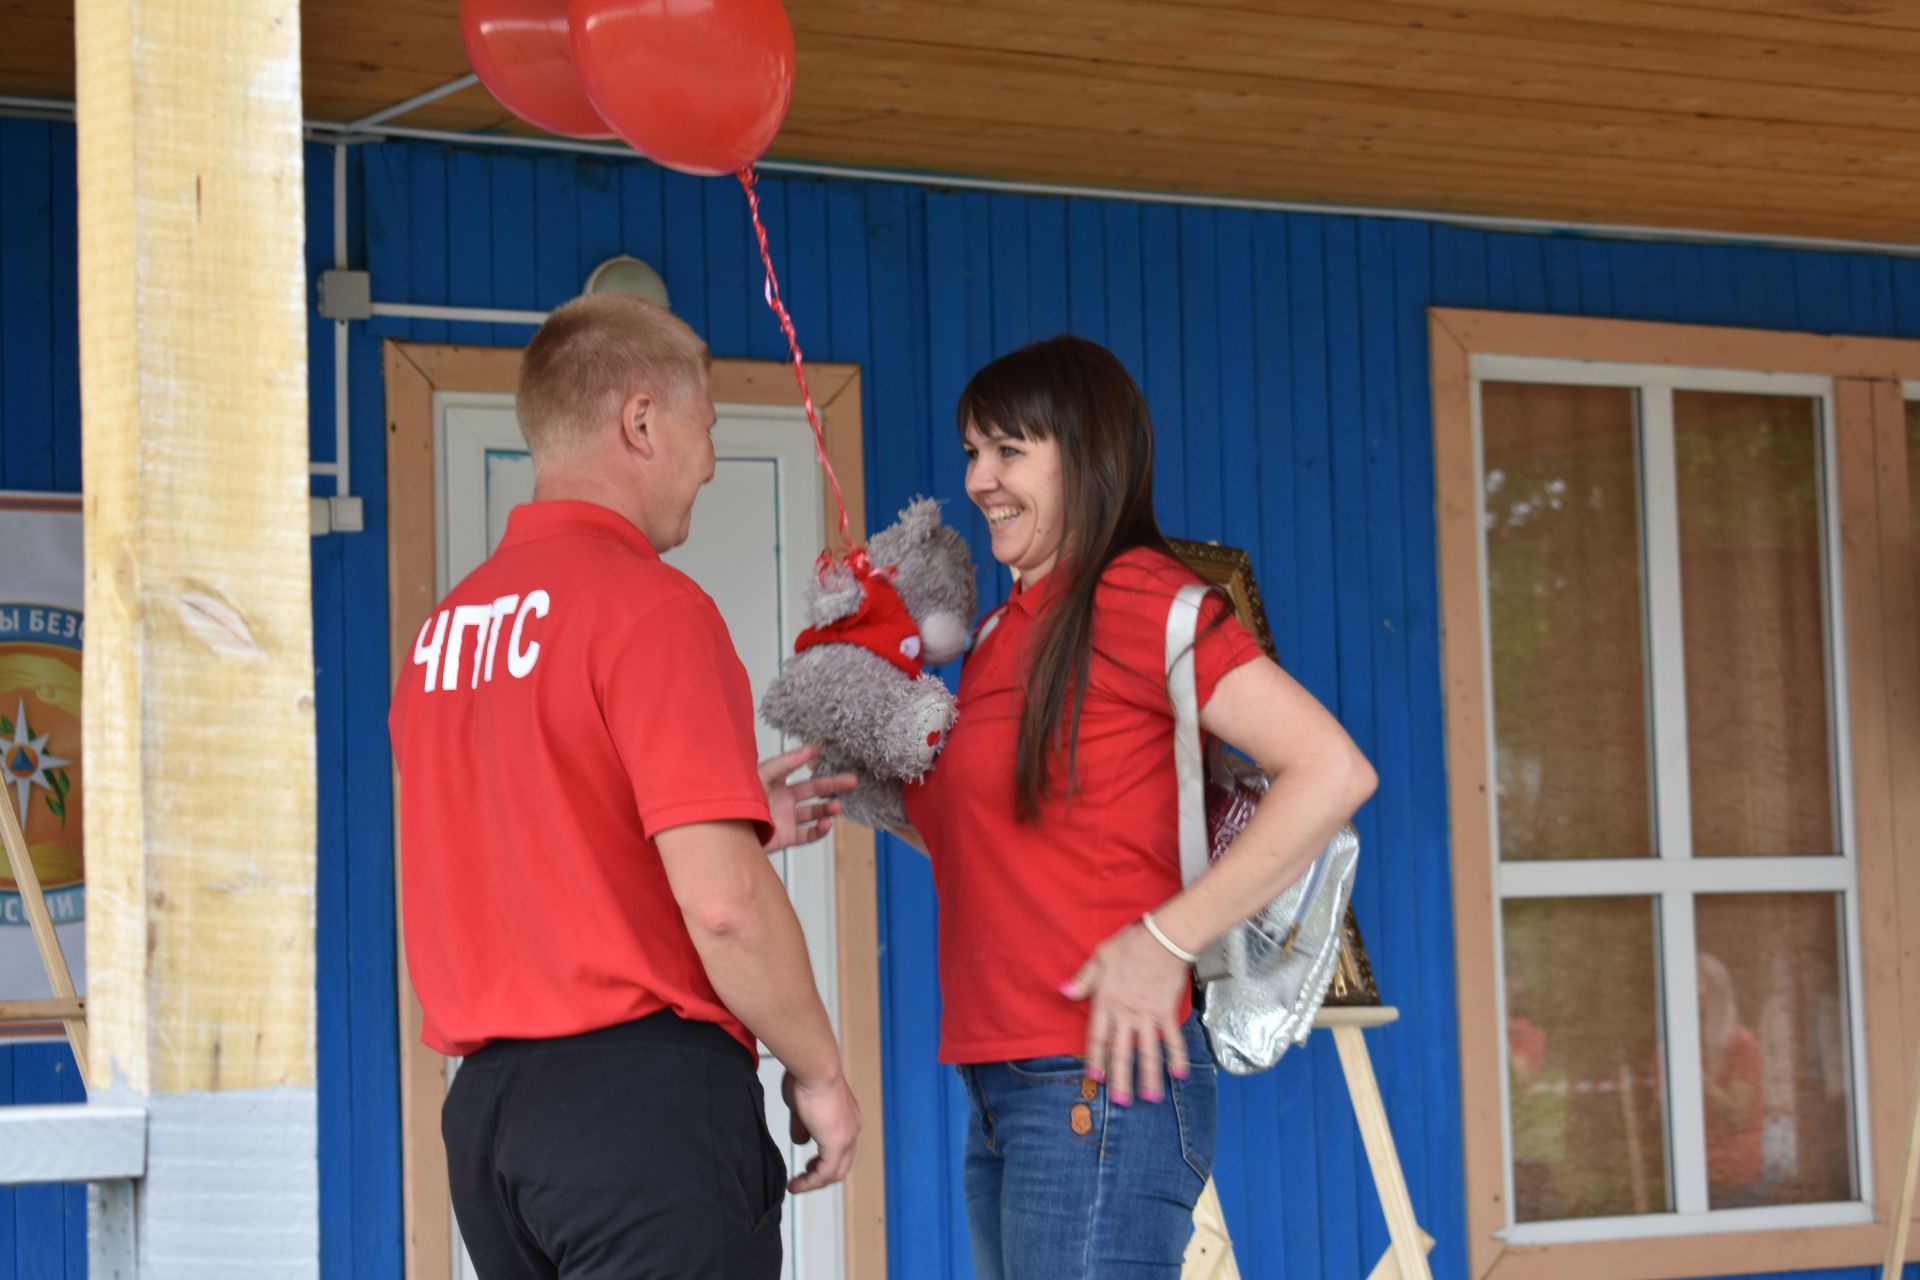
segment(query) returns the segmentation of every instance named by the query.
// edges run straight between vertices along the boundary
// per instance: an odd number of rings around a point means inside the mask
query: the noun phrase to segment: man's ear
[[[620,417],[623,441],[647,459],[652,459],[657,444],[652,433],[655,404],[648,392],[634,392],[622,403]]]

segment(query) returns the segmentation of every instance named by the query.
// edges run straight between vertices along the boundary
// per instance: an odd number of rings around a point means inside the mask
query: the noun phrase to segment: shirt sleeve
[[[1166,676],[1166,635],[1168,615],[1180,588],[1198,579],[1182,566],[1161,557],[1130,554],[1116,561],[1103,579],[1097,603],[1095,646],[1112,663],[1107,668],[1112,694],[1143,709],[1171,714]],[[1264,649],[1243,624],[1224,595],[1214,591],[1202,600],[1194,650],[1197,704],[1204,709],[1221,680],[1236,668],[1264,656]]]
[[[709,821],[742,820],[753,823],[762,843],[772,835],[771,816],[757,766],[757,747],[749,681],[718,610],[703,594],[690,590],[665,602],[632,623],[600,654],[599,693],[607,727],[631,784],[642,826],[649,840],[674,827]]]

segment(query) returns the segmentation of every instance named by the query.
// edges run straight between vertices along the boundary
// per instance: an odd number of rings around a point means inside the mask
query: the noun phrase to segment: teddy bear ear
[[[903,532],[920,539],[928,537],[941,524],[940,503],[937,498],[923,496],[915,499],[900,513],[899,527]]]
[[[853,615],[858,611],[864,597],[864,587],[845,561],[836,560],[829,565],[809,588],[809,625],[822,626]]]

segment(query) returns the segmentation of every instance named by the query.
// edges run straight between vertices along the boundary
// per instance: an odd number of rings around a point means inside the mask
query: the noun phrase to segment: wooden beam
[[[79,1019],[85,1018],[85,999],[76,997],[72,998],[35,999],[0,1001],[0,1025]]]
[[[88,633],[83,728],[89,791],[88,870],[94,1078],[148,1093],[314,1085],[314,742],[298,5],[292,0],[100,0],[77,9],[81,326]]]
[[[313,1277],[319,1270],[315,1009],[315,751],[308,495],[303,178],[297,0],[96,0],[76,8],[79,241],[87,639],[82,733],[89,792],[89,1076],[96,1097],[145,1108],[145,1172],[105,1184],[89,1203],[93,1274]]]

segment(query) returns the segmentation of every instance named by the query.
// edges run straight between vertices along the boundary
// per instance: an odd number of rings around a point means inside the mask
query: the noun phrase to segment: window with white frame
[[[1861,1000],[1860,881],[1851,799],[1833,382],[1830,378],[1481,355],[1472,356],[1484,684],[1500,1014],[1509,1244],[1868,1223],[1872,1194]],[[1920,385],[1908,389],[1909,457],[1920,458]]]

